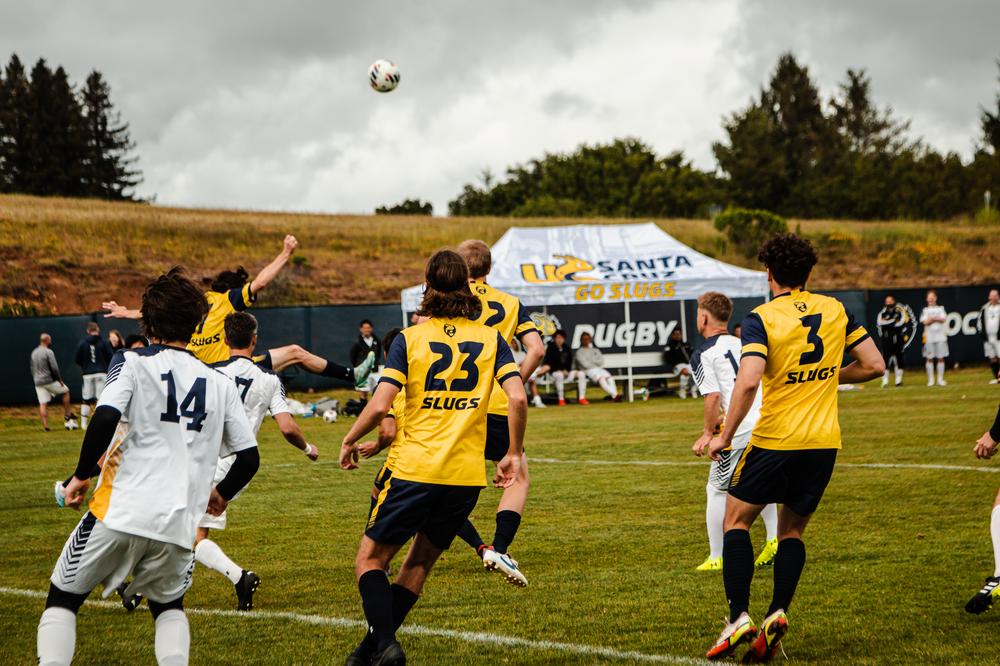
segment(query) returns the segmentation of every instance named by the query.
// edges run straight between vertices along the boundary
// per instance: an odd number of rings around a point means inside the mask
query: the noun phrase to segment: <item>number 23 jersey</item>
[[[829,449],[842,447],[838,413],[839,373],[844,354],[869,337],[865,329],[850,316],[836,299],[799,290],[793,290],[755,308],[742,323],[742,355],[764,357],[766,363],[761,383],[762,395],[761,415],[753,431],[750,443],[755,447],[780,450]]]
[[[398,448],[393,466],[393,478],[423,483],[464,486],[486,486],[484,459],[487,407],[496,381],[501,383],[519,374],[510,349],[497,330],[464,318],[433,318],[425,322],[405,329],[392,344],[381,380],[405,390],[405,424],[401,441],[392,445]]]
[[[190,351],[154,344],[146,349],[119,352],[114,357],[97,407],[109,406],[119,411],[129,421],[129,430],[122,443],[111,447],[89,506],[91,512],[111,529],[189,548],[194,542],[196,526],[206,510],[218,458],[257,446],[233,380],[201,362]]]

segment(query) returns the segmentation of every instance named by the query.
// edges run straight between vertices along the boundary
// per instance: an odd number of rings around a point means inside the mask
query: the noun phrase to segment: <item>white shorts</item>
[[[945,358],[949,356],[949,350],[947,340],[942,342],[925,342],[923,348],[923,358],[928,359]]]
[[[741,453],[746,447],[749,441],[749,436],[744,437],[740,436],[742,441],[736,441],[734,437],[733,448],[720,452],[720,459],[711,463],[708,483],[717,490],[722,491],[728,491],[736,465],[740,458]]]
[[[104,388],[106,381],[106,373],[95,373],[93,374],[87,374],[83,375],[82,398],[84,402],[92,401],[96,401],[99,397]]]
[[[103,597],[107,597],[123,582],[132,576],[125,594],[140,594],[155,602],[166,603],[181,597],[191,585],[194,562],[193,550],[176,545],[109,529],[89,511],[82,519],[65,544],[49,581],[60,590],[74,594],[88,594],[99,585],[103,585]]]
[[[211,529],[224,530],[227,524],[227,511],[223,511],[219,516],[212,515],[206,512],[199,522],[198,527]],[[218,460],[214,478],[213,479],[213,487],[226,477],[235,460],[235,456],[227,456]],[[231,499],[235,500],[242,491]]]
[[[68,392],[68,388],[58,382],[54,381],[41,386],[35,386],[36,394],[38,401],[40,405],[48,404],[52,399],[60,396]]]
[[[988,340],[984,342],[984,356],[989,359],[996,358],[1000,358],[1000,340]]]

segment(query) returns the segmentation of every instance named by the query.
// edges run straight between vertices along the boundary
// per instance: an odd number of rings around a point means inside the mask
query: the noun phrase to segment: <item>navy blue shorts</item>
[[[487,433],[485,451],[485,458],[494,462],[498,462],[504,458],[509,450],[510,442],[509,424],[507,416],[495,414],[487,414]]]
[[[728,493],[736,498],[750,504],[761,505],[772,503],[782,504],[801,516],[808,516],[815,512],[832,476],[838,449],[772,450],[751,446],[744,450],[736,464]]]
[[[435,547],[445,550],[449,548],[459,529],[466,521],[475,507],[482,488],[477,486],[454,486],[407,481],[396,478],[390,475],[385,482],[369,518],[365,534],[377,543],[392,545],[403,545],[418,533],[424,534]]]

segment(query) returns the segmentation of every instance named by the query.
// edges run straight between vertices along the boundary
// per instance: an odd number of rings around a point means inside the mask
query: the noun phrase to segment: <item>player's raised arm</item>
[[[297,240],[294,236],[289,234],[284,238],[282,250],[271,263],[261,270],[251,282],[249,287],[251,294],[256,294],[270,284],[287,263],[299,244]]]
[[[107,318],[119,318],[137,320],[141,318],[141,313],[139,309],[130,309],[120,305],[114,301],[102,302],[102,309],[107,311],[104,316]]]

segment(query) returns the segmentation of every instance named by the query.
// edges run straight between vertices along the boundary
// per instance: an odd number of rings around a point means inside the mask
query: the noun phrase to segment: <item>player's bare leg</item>
[[[334,378],[350,383],[356,386],[365,382],[370,374],[374,366],[374,353],[369,353],[368,357],[356,368],[348,368],[312,353],[297,344],[293,344],[268,350],[273,371],[277,373],[293,365],[299,365],[311,373]]]
[[[525,588],[529,582],[520,570],[518,562],[508,555],[508,550],[518,530],[525,508],[530,487],[530,479],[526,456],[522,454],[520,467],[514,483],[503,492],[496,515],[496,529],[492,545],[481,549],[477,549],[482,558],[486,569],[502,574],[507,582]]]
[[[368,624],[368,630],[365,637],[356,649],[347,659],[348,666],[357,666],[371,664],[377,656],[389,663],[405,663],[405,657],[394,635],[405,614],[396,622],[396,606],[408,612],[418,596],[401,585],[390,585],[387,570],[392,559],[400,549],[401,545],[379,544],[367,536],[362,536],[355,562],[355,568],[362,605]],[[411,548],[411,552],[416,548],[419,534]],[[412,602],[407,605],[407,599],[412,596]]]
[[[48,414],[47,403],[39,404],[39,413],[42,424],[45,431],[49,431]]]

